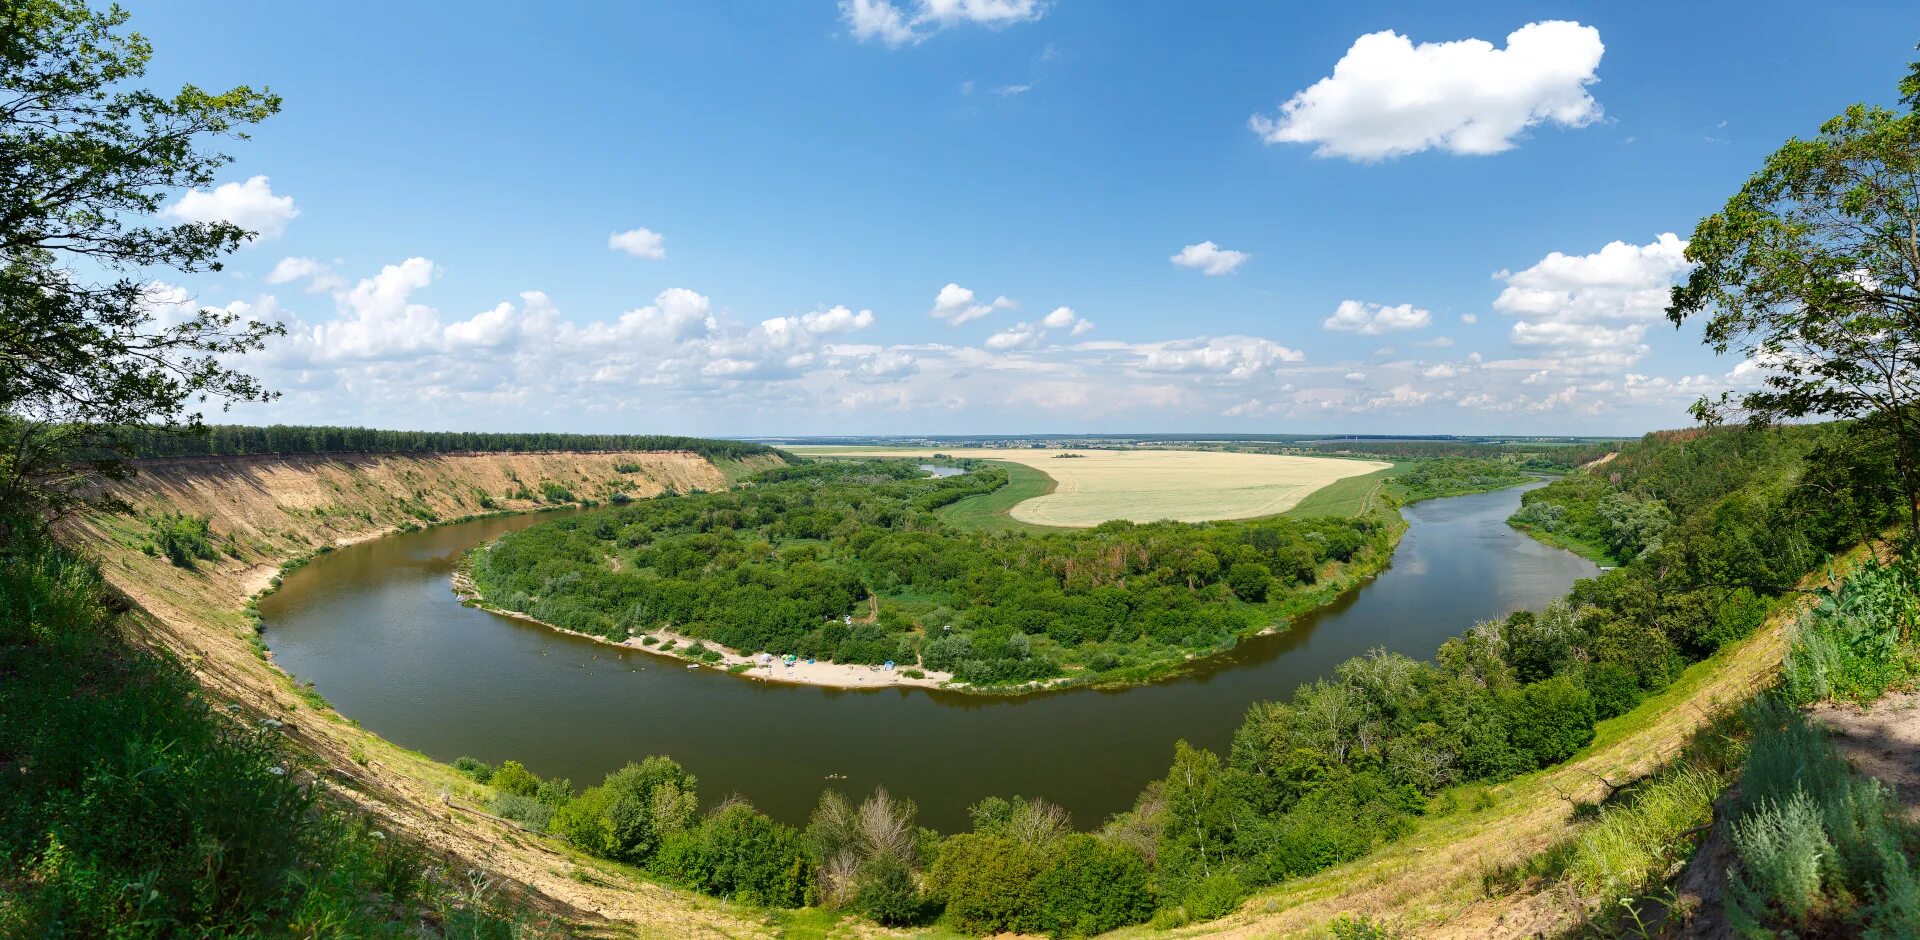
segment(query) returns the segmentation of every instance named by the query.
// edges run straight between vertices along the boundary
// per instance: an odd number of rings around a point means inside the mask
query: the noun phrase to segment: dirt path
[[[1867,708],[1835,703],[1822,703],[1811,710],[1812,718],[1832,731],[1835,746],[1856,772],[1878,779],[1891,788],[1904,807],[1908,819],[1920,822],[1920,692],[1889,693]]]

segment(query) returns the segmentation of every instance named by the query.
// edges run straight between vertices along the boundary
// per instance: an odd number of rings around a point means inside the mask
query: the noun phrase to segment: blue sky
[[[1121,431],[1627,433],[1681,425],[1697,395],[1755,381],[1753,365],[1711,355],[1657,317],[1686,235],[1774,148],[1856,101],[1887,103],[1920,35],[1920,8],[1909,2],[1504,4],[1113,4],[1076,0],[807,0],[754,4],[459,4],[278,4],[131,0],[134,25],[156,44],[152,84],[267,85],[286,98],[284,111],[240,144],[219,188],[176,203],[174,216],[233,218],[263,233],[220,274],[175,285],[166,300],[221,306],[288,323],[290,336],[248,363],[285,397],[234,410],[229,419],[442,428],[661,431],[734,435]]]

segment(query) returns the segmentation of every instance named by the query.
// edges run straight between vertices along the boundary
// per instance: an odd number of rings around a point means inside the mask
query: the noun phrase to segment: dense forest
[[[265,426],[207,425],[202,430],[183,433],[176,429],[128,427],[116,431],[115,441],[127,456],[139,458],[194,456],[238,456],[260,454],[521,452],[558,451],[597,452],[618,451],[685,451],[720,461],[779,454],[769,446],[747,442],[666,435],[576,434],[538,432],[496,433],[438,431],[403,431],[353,427],[282,425]]]
[[[1007,470],[982,462],[963,475],[929,480],[912,461],[818,461],[768,470],[743,489],[642,501],[585,516],[559,520],[504,537],[472,558],[471,575],[489,603],[568,629],[620,641],[662,628],[744,652],[765,651],[851,663],[883,663],[946,673],[975,686],[1018,684],[1068,675],[1117,678],[1230,646],[1246,633],[1283,622],[1318,588],[1385,562],[1396,535],[1396,518],[1381,512],[1359,518],[1269,519],[1199,524],[1110,522],[1091,529],[992,534],[944,524],[934,510],[1006,485]],[[1512,485],[1526,477],[1498,463],[1441,461],[1422,465],[1399,478],[1414,498]]]
[[[1895,520],[1898,503],[1885,448],[1847,424],[1663,433],[1627,445],[1609,462],[1527,494],[1525,516],[1561,506],[1557,518],[1608,533],[1608,502],[1632,501],[1646,522],[1618,529],[1622,566],[1580,583],[1564,602],[1477,625],[1444,645],[1431,663],[1381,651],[1354,658],[1283,700],[1253,705],[1224,756],[1178,743],[1168,775],[1146,787],[1133,808],[1085,834],[1043,799],[992,798],[974,808],[974,830],[944,837],[912,826],[911,807],[878,792],[858,811],[830,792],[806,830],[789,829],[732,800],[703,819],[691,809],[693,780],[665,759],[628,767],[575,801],[570,783],[529,784],[512,764],[520,798],[501,793],[496,808],[592,851],[644,865],[662,876],[713,892],[750,892],[764,903],[844,905],[891,924],[936,919],[968,932],[1022,931],[1066,935],[1150,919],[1165,927],[1228,913],[1253,889],[1350,860],[1409,831],[1421,817],[1460,811],[1455,785],[1500,781],[1569,759],[1592,740],[1597,722],[1625,713],[1675,680],[1687,665],[1752,632],[1806,574],[1840,548]],[[931,507],[991,482],[991,470],[929,482],[877,463],[855,468],[822,464],[783,470],[737,497],[777,494],[812,539],[881,542],[897,534],[929,537],[924,520],[879,531],[841,524],[819,497],[859,484],[870,519],[913,518],[903,501]],[[560,568],[509,566],[521,583],[582,578],[587,566],[604,572],[609,551],[641,564],[659,530],[618,549],[622,526],[674,517],[675,534],[735,512],[748,523],[751,504],[704,498],[654,503],[666,518],[626,508],[527,530],[550,559],[572,551]],[[1231,552],[1234,545],[1317,546],[1337,530],[1287,523],[1256,543],[1252,534],[1278,522],[1188,527],[1191,541],[1167,543],[1161,526],[1112,526],[1105,538],[1166,562],[1177,580],[1154,580],[1153,590],[1186,589],[1176,552]],[[1086,573],[1085,560],[1045,534],[1017,540],[1021,570]],[[662,780],[676,788],[647,835],[607,840],[618,806],[659,806]],[[853,571],[937,577],[945,552],[928,552],[906,568],[866,567],[861,556],[836,556]],[[751,833],[752,859],[722,870],[707,858],[745,858],[720,847],[730,832]],[[1042,622],[1028,621],[1030,650],[1065,650]],[[848,819],[885,820],[889,838],[848,836]],[[1020,595],[989,569],[996,597]],[[974,630],[992,636],[1001,619],[983,619]],[[816,501],[790,505],[796,483]],[[1004,555],[970,558],[994,569]],[[1009,550],[983,539],[980,552]]]

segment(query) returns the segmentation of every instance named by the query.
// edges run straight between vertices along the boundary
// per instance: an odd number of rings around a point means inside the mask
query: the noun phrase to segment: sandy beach
[[[782,656],[769,653],[744,654],[709,641],[702,641],[708,649],[721,653],[721,661],[697,664],[660,647],[673,642],[675,651],[689,646],[697,640],[662,628],[620,642],[555,626],[525,614],[488,606],[465,573],[455,572],[451,587],[458,598],[488,612],[532,622],[552,630],[642,652],[681,664],[685,668],[713,669],[747,680],[852,689],[900,687],[940,688],[953,679],[953,674],[923,669],[923,678],[912,678],[903,674],[908,665],[888,671],[879,666],[825,662],[808,662],[803,658],[787,665]],[[731,671],[730,666],[749,665],[747,670]],[[644,643],[647,636],[656,639],[654,646]],[[770,657],[771,662],[762,662],[762,656]]]

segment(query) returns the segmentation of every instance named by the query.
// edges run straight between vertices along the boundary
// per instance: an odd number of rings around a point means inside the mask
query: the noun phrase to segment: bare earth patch
[[[1387,462],[1296,456],[1172,450],[947,449],[875,448],[795,448],[795,452],[815,455],[928,457],[938,452],[956,457],[1010,461],[1038,469],[1058,482],[1054,492],[1018,503],[1008,514],[1017,521],[1044,526],[1084,528],[1119,519],[1141,522],[1168,520],[1197,522],[1252,518],[1285,512],[1315,491],[1341,479],[1390,468]]]
[[[1909,819],[1920,820],[1920,692],[1891,693],[1864,709],[1847,704],[1825,703],[1815,706],[1810,712],[1813,718],[1832,732],[1835,746],[1856,772],[1878,779],[1892,789],[1903,806]]]

